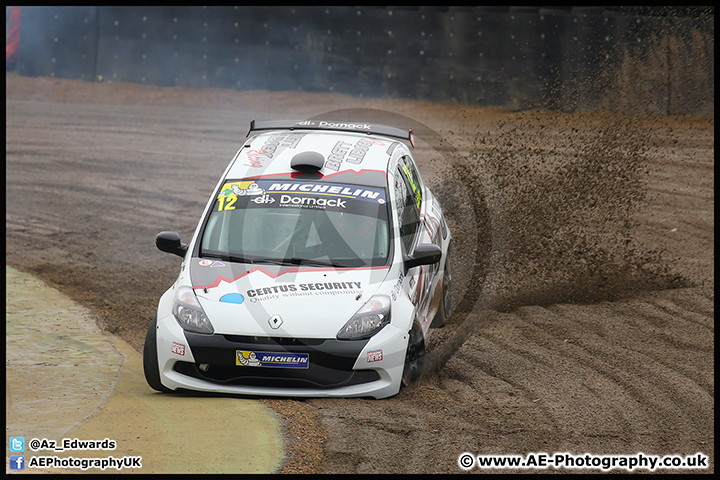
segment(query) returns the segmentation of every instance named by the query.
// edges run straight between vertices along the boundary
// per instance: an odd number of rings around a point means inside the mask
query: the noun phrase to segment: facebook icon
[[[13,470],[24,470],[24,455],[11,455],[10,458],[10,469]]]

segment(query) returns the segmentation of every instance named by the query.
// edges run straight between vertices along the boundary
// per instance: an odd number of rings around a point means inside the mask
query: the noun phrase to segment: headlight
[[[390,323],[390,298],[384,295],[376,295],[371,298],[343,327],[337,334],[337,338],[341,340],[356,340],[370,338],[383,328],[386,325]]]
[[[202,308],[192,288],[184,286],[179,288],[176,294],[173,309],[173,313],[177,320],[184,330],[201,333],[213,333],[214,329]]]

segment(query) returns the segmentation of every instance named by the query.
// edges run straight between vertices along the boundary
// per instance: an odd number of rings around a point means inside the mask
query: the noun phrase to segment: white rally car
[[[144,343],[144,370],[148,384],[157,391],[189,390],[268,396],[317,397],[390,397],[419,376],[425,353],[425,338],[430,327],[442,326],[450,312],[450,277],[448,261],[451,235],[438,202],[422,179],[408,147],[400,139],[414,143],[412,131],[377,125],[310,120],[302,121],[252,121],[247,140],[222,175],[189,244],[183,244],[176,232],[161,232],[156,239],[157,248],[183,257],[180,274],[172,287],[163,294]]]

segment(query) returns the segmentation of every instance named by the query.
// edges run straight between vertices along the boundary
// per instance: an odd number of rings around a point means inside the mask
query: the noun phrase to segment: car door
[[[426,206],[425,197],[426,193],[421,178],[411,157],[405,155],[399,163],[395,178],[395,191],[403,255],[410,256],[419,243],[434,243],[438,242],[437,238],[433,239],[431,234],[435,229],[426,228],[424,218]],[[409,299],[415,307],[416,317],[421,323],[425,331],[432,320],[429,316],[431,286],[439,265],[434,265],[424,265],[411,268],[406,275],[407,279],[405,285]]]

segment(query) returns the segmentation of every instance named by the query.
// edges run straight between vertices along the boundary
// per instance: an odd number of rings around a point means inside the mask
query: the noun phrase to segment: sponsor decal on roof
[[[325,162],[324,167],[333,170],[338,171],[344,161],[357,165],[361,164],[366,155],[373,144],[378,144],[383,145],[383,142],[376,139],[361,139],[354,143],[343,141],[338,141],[332,149]]]
[[[305,134],[301,134],[291,133],[292,134],[270,135],[260,149],[255,149],[247,150],[248,163],[243,165],[253,168],[261,168],[265,166],[265,160],[273,158],[279,149],[291,148],[292,149],[296,148],[298,144]]]
[[[263,161],[260,156],[262,154],[268,154],[269,152],[263,149],[252,149],[245,151],[248,158],[248,162],[243,165],[250,167],[257,168],[261,168],[264,166]]]

